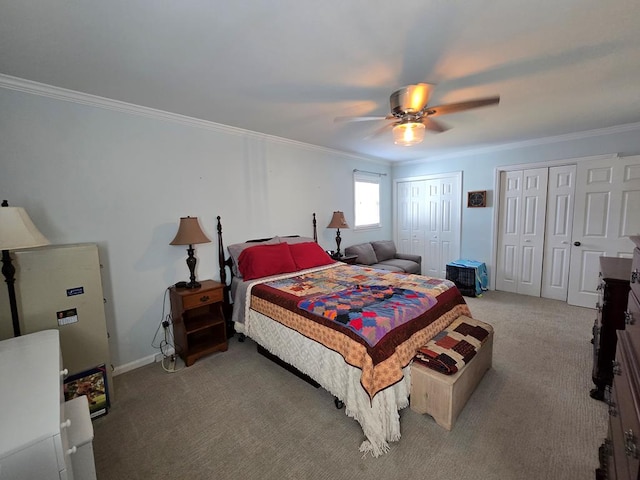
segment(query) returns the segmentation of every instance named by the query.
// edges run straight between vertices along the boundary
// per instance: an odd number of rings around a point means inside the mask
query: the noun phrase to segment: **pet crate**
[[[478,296],[488,289],[488,276],[485,263],[471,260],[460,259],[446,264],[446,278],[454,283],[463,295],[473,297]]]

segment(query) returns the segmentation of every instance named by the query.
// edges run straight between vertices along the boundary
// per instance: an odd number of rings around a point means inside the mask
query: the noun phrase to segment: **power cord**
[[[158,326],[151,343],[152,347],[159,349],[162,356],[161,363],[163,370],[169,373],[174,373],[185,367],[176,368],[177,361],[177,357],[179,353],[175,345],[173,335],[173,331],[171,327],[172,323],[172,318],[170,313],[165,315],[165,309],[167,294],[170,290],[167,288],[164,293],[162,311],[162,319]],[[158,340],[161,329],[163,333],[162,338],[159,342]]]

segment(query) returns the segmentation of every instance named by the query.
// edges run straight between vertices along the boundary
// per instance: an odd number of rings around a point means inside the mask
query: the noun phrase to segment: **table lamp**
[[[327,228],[337,228],[336,240],[337,248],[336,253],[336,257],[341,257],[340,247],[341,241],[340,232],[340,228],[348,229],[349,227],[344,216],[344,213],[340,211],[334,211],[332,218]]]
[[[3,200],[0,209],[0,250],[2,250],[2,272],[7,283],[14,335],[16,337],[21,335],[15,292],[15,268],[12,263],[11,257],[9,251],[20,249],[47,245],[50,243],[39,231],[33,223],[24,209],[19,207],[9,207],[7,200]]]
[[[192,217],[188,216],[180,218],[180,222],[178,231],[175,237],[170,243],[170,245],[188,245],[188,256],[186,262],[190,271],[190,281],[186,284],[186,288],[198,288],[202,285],[196,281],[195,268],[197,261],[194,255],[193,244],[210,243],[212,241],[205,235],[200,226],[197,217]]]

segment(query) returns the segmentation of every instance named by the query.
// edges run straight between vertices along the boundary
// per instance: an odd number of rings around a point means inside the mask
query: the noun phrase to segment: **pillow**
[[[276,237],[279,238],[280,242],[290,244],[288,245],[303,243],[316,243],[313,238],[297,236],[292,236],[294,237]]]
[[[277,236],[273,238],[263,242],[248,242],[242,243],[232,244],[228,246],[228,250],[231,258],[232,258],[232,270],[235,277],[243,278],[238,268],[239,257],[245,249],[261,245],[271,245],[278,244],[281,242]]]
[[[244,249],[240,255],[238,261],[238,268],[244,280],[250,280],[263,277],[296,271],[297,267],[289,249],[289,245],[285,243],[270,245],[262,245],[262,244]]]
[[[356,263],[364,265],[371,265],[379,262],[378,261],[376,254],[371,244],[372,243],[365,243],[347,247],[345,250],[345,254],[350,255],[357,255]]]
[[[396,252],[396,248],[394,242],[390,240],[385,240],[381,241],[375,241],[371,242],[374,251],[379,262],[395,258]]]
[[[316,242],[304,242],[302,243],[289,244],[289,249],[299,270],[301,270],[336,263]]]

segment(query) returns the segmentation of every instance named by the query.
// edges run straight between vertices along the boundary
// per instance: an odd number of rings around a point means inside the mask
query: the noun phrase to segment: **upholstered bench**
[[[418,413],[431,415],[437,424],[448,430],[452,429],[456,419],[487,370],[492,367],[493,328],[488,324],[465,316],[461,316],[419,350],[411,365],[411,380],[410,409]]]

